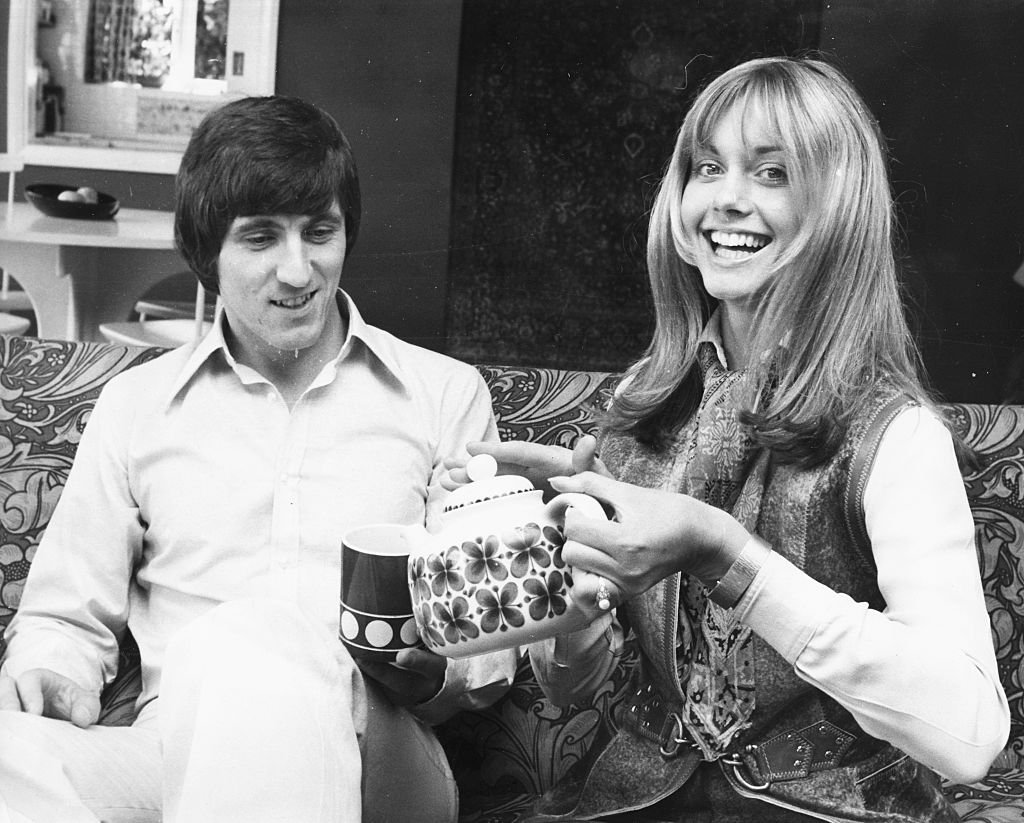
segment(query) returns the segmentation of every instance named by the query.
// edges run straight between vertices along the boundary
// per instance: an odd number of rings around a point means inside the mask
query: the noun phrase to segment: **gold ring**
[[[599,583],[595,598],[598,608],[604,611],[610,610],[611,606],[611,594],[608,587],[608,581],[599,576]]]

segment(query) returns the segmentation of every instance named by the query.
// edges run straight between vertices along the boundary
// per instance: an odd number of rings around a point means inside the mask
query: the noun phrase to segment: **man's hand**
[[[19,711],[69,721],[82,729],[95,724],[99,716],[100,707],[98,695],[86,690],[66,677],[49,670],[40,668],[26,671],[16,679],[8,676],[0,676],[0,710]]]
[[[369,661],[358,658],[357,663],[364,674],[372,678],[384,691],[393,704],[400,706],[411,706],[427,701],[439,692],[444,684],[447,658],[422,649],[406,649],[399,652],[394,663]]]

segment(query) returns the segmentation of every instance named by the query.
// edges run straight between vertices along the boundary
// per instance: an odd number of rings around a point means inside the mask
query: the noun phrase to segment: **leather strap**
[[[805,778],[815,772],[838,767],[856,739],[854,735],[826,720],[822,720],[797,730],[784,731],[760,743],[745,746],[741,752],[727,756],[724,761],[732,766],[734,775],[739,782],[749,789],[757,791],[766,789],[774,782]]]
[[[856,739],[855,735],[825,719],[796,730],[784,730],[761,742],[747,745],[738,752],[726,755],[722,760],[732,767],[737,779],[750,790],[764,790],[774,782],[804,778],[814,772],[838,767]],[[698,748],[683,725],[680,713],[666,704],[651,684],[635,687],[619,706],[617,720],[619,726],[658,744],[663,758],[667,761]]]
[[[658,743],[662,757],[668,761],[684,753],[698,748],[683,725],[681,714],[667,706],[650,683],[633,689],[620,706],[617,719],[619,725],[644,738]]]
[[[847,528],[861,554],[867,561],[870,568],[874,568],[869,537],[867,533],[864,505],[864,492],[881,441],[889,425],[903,409],[916,403],[908,395],[899,394],[880,407],[869,421],[851,462],[844,492],[844,509]]]

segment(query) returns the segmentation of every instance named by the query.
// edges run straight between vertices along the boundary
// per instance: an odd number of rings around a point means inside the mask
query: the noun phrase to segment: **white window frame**
[[[182,152],[178,150],[136,149],[126,143],[116,147],[56,146],[34,142],[29,134],[29,106],[35,105],[28,95],[33,80],[36,33],[36,0],[10,0],[9,9],[7,55],[7,152],[0,154],[0,170],[19,171],[26,165],[100,169],[170,174],[177,172]],[[229,16],[228,47],[226,66],[227,96],[273,94],[275,87],[279,0],[235,0],[235,8],[245,14],[236,13]],[[241,52],[244,56],[245,73],[241,76],[233,74],[233,54]],[[179,0],[187,8],[192,7],[191,17],[186,13],[182,19],[194,21],[196,0]]]

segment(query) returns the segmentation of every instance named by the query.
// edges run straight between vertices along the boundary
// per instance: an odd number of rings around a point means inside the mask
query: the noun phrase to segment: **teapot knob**
[[[491,454],[480,454],[472,457],[468,460],[465,469],[467,475],[471,481],[476,482],[490,479],[496,476],[498,465],[496,460]]]

